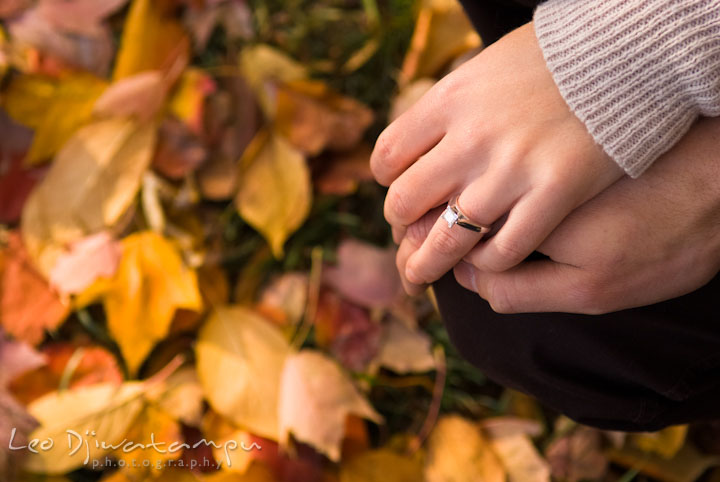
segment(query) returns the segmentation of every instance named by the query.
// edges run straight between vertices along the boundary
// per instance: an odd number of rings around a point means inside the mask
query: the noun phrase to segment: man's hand
[[[527,24],[504,37],[437,83],[425,96],[387,128],[379,138],[371,159],[371,166],[376,179],[389,187],[384,213],[399,240],[406,229],[433,208],[444,205],[455,195],[459,195],[458,204],[466,215],[477,223],[490,225],[507,214],[507,220],[498,233],[474,251],[474,263],[483,270],[504,271],[516,265],[532,252],[573,209],[603,190],[622,176],[623,172],[600,148],[577,117],[570,111],[559,92],[545,63],[531,24]],[[450,229],[444,221],[436,221],[425,241],[408,255],[402,273],[409,282],[419,284],[432,282],[456,265],[480,240],[481,235],[457,226]]]
[[[638,180],[623,179],[572,213],[545,241],[538,250],[551,259],[540,261],[527,261],[505,272],[498,273],[485,270],[482,246],[471,252],[454,270],[458,282],[487,300],[495,311],[505,313],[554,311],[596,314],[652,304],[691,292],[708,282],[720,269],[720,119],[702,119],[674,148],[663,156]],[[419,223],[407,232],[414,237],[422,237],[423,224]],[[419,242],[406,236],[402,242],[407,247]],[[480,269],[471,265],[478,260]]]

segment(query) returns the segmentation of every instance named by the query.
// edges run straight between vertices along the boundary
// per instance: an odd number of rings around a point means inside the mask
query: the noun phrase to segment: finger
[[[443,218],[438,218],[422,246],[408,261],[406,269],[406,277],[412,282],[417,283],[424,282],[428,283],[437,280],[459,262],[478,242],[482,238],[482,234],[466,229],[459,225],[450,226]],[[477,223],[490,226],[509,210],[519,195],[519,188],[512,183],[505,182],[502,175],[487,173],[474,182],[460,194],[457,204],[461,211],[472,220]]]
[[[580,268],[551,261],[530,261],[522,264],[510,270],[497,273],[480,271],[468,263],[461,262],[454,269],[454,276],[460,285],[477,293],[490,304],[493,310],[499,313],[549,312],[585,313],[588,305],[577,287],[584,285],[585,272]]]
[[[406,230],[406,226],[392,226],[391,229],[392,233],[392,237],[395,244],[400,245],[401,242],[405,235]]]
[[[370,161],[370,166],[376,180],[382,185],[389,186],[405,169],[439,142],[444,137],[446,124],[445,119],[447,109],[437,93],[437,84],[417,102],[387,127],[378,138],[372,153]]]
[[[425,291],[427,285],[423,283],[419,284],[412,283],[408,281],[405,275],[405,267],[408,259],[423,243],[431,229],[435,221],[442,211],[442,209],[436,209],[429,212],[419,220],[411,225],[404,229],[404,234],[399,243],[400,246],[396,256],[396,264],[404,288],[407,293],[411,295],[416,295]]]
[[[540,246],[553,230],[565,218],[572,208],[572,204],[565,201],[555,194],[551,195],[544,191],[538,191],[520,199],[512,208],[505,223],[499,231],[486,242],[474,247],[463,259],[482,271],[488,271],[499,272],[507,270],[517,265],[525,259]]]
[[[417,248],[412,243],[409,239],[404,238],[400,243],[396,256],[396,266],[400,275],[401,281],[404,289],[407,294],[411,296],[415,296],[420,294],[425,291],[427,285],[423,283],[419,284],[409,282],[404,274],[405,270],[405,265],[411,254],[415,252]]]
[[[457,142],[448,141],[447,135],[440,143],[410,166],[391,184],[388,190],[384,206],[384,215],[389,224],[404,226],[410,225],[430,210],[446,203],[453,194],[460,191],[469,174],[464,169],[461,176],[454,170],[447,167],[456,160]]]

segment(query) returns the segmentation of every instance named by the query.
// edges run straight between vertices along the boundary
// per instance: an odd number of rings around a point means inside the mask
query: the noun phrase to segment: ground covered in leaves
[[[658,433],[629,435],[596,431],[549,412],[530,399],[494,384],[455,354],[429,296],[411,300],[403,294],[394,266],[394,249],[382,214],[383,190],[372,182],[368,166],[373,140],[384,126],[413,103],[445,73],[481,49],[481,42],[454,0],[2,0],[0,12],[0,481],[144,481],[535,482],[554,480],[720,481],[720,427],[674,427]]]

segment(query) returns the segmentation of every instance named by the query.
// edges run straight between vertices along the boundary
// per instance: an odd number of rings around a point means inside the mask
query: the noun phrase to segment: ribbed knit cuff
[[[673,146],[685,133],[699,115],[720,116],[720,0],[550,0],[537,7],[534,16],[535,31],[546,62],[563,97],[571,109],[585,125],[598,144],[632,177],[637,177],[658,157]]]

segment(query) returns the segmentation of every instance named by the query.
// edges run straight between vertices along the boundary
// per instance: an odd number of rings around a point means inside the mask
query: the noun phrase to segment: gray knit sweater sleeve
[[[562,95],[572,110],[586,126],[597,143],[632,177],[637,177],[659,156],[679,140],[698,116],[720,116],[720,0],[548,0],[536,9],[534,17],[535,31],[546,62]]]

